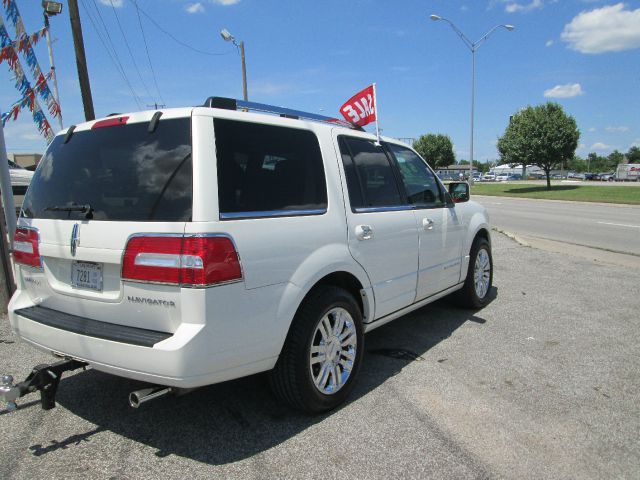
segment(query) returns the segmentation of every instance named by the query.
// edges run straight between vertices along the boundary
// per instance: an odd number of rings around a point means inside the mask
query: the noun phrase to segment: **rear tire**
[[[477,237],[474,242],[471,249],[468,270],[464,285],[457,295],[458,303],[465,308],[476,309],[482,308],[488,303],[492,285],[493,271],[493,264],[491,250],[489,242],[481,237]]]
[[[295,316],[280,356],[270,375],[270,384],[275,396],[297,409],[310,413],[320,413],[334,408],[344,402],[353,387],[361,363],[364,350],[364,340],[361,311],[352,295],[344,289],[332,286],[320,286],[311,292],[299,308]]]

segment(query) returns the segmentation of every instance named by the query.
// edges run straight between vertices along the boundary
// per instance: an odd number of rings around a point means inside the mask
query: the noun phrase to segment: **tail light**
[[[39,235],[37,230],[29,228],[18,227],[15,232],[14,239],[13,254],[15,262],[17,263],[34,267],[41,268],[41,262],[38,243],[39,241]]]
[[[231,239],[225,236],[148,236],[143,235],[133,237],[128,241],[123,259],[122,278],[126,280],[201,287],[241,280],[242,274],[238,254]]]
[[[94,123],[91,128],[93,130],[95,129],[109,127],[126,125],[129,118],[127,115],[122,117],[114,117],[99,121]]]

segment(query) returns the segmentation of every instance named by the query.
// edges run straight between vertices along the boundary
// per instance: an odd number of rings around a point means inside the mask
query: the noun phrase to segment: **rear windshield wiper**
[[[58,206],[51,206],[44,209],[46,211],[56,211],[75,212],[79,212],[83,213],[94,210],[88,203],[84,205],[80,205]]]
[[[48,211],[56,211],[71,212],[75,212],[86,213],[86,219],[92,219],[92,213],[94,209],[88,204],[81,205],[73,204],[74,205],[53,206],[47,207],[43,210]]]

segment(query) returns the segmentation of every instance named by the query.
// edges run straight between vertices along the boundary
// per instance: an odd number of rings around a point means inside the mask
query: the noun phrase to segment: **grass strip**
[[[640,205],[640,187],[615,185],[609,186],[559,184],[552,184],[549,191],[545,185],[506,183],[475,183],[471,189],[471,193],[477,195],[502,196],[526,198],[594,202]]]

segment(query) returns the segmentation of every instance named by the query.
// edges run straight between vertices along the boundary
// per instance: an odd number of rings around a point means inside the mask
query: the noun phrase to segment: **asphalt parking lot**
[[[640,270],[603,264],[522,246],[494,232],[495,285],[492,304],[477,312],[462,311],[441,300],[375,331],[366,337],[366,354],[360,380],[347,406],[318,417],[302,415],[276,404],[262,375],[201,389],[183,397],[161,399],[135,411],[126,404],[126,395],[140,384],[89,370],[63,378],[56,410],[42,412],[35,397],[22,399],[19,411],[0,414],[0,478],[320,478],[637,478],[640,471],[640,298],[638,294]],[[22,379],[34,365],[50,358],[15,341],[4,318],[0,323],[0,370]]]

